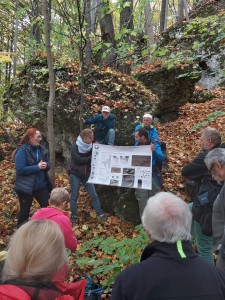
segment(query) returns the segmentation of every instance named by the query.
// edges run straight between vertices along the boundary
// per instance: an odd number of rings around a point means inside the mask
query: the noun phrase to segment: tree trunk
[[[123,28],[131,29],[132,30],[134,29],[133,20],[133,0],[127,0],[129,1],[123,0],[122,1],[121,6],[123,7],[125,5],[125,7],[121,10],[120,17],[120,31]],[[126,4],[129,3],[129,6],[125,4]]]
[[[160,33],[162,33],[165,29],[166,31],[167,26],[167,22],[168,10],[168,0],[162,0],[160,15]]]
[[[87,25],[86,32],[86,46],[85,53],[86,51],[85,61],[85,65],[87,69],[87,71],[90,71],[91,63],[91,42],[90,38],[91,30],[91,12],[90,14],[91,8],[91,0],[87,0],[86,5],[86,12],[85,17]]]
[[[16,75],[16,72],[17,58],[18,53],[16,53],[17,51],[18,32],[18,22],[19,24],[18,19],[18,0],[16,0],[15,14],[16,18],[15,22],[14,35],[13,47],[13,51],[15,55],[13,57],[13,77],[17,76]]]
[[[40,29],[39,20],[41,13],[39,6],[39,0],[33,0],[32,3],[32,9],[31,13],[32,17],[31,23],[33,24],[31,30],[31,38],[35,40],[38,44],[41,42],[41,33]]]
[[[112,14],[110,11],[109,2],[109,0],[99,0],[98,5],[98,18],[100,26],[102,42],[109,43],[111,44],[111,48],[110,52],[107,53],[104,59],[102,59],[102,65],[108,65],[113,68],[116,68],[116,55],[114,51],[116,43],[115,42],[115,35]],[[102,53],[106,53],[106,52],[108,48],[104,47],[101,49]]]
[[[133,0],[127,0],[129,1],[123,0],[122,1],[121,5],[123,8],[120,14],[120,30],[121,32],[123,28],[127,29],[132,30],[134,29],[133,20]],[[131,72],[131,61],[128,56],[128,60],[127,58],[125,62],[125,59],[122,60],[123,62],[120,61],[118,70],[126,74],[130,74]],[[127,43],[125,44],[130,45],[132,42],[132,38],[130,33],[126,33],[126,34],[122,36],[121,41]],[[126,4],[130,3],[129,4],[129,5]]]
[[[184,0],[178,0],[178,10],[177,21],[178,23],[182,21],[184,18]]]
[[[53,115],[55,96],[55,74],[54,72],[52,56],[50,40],[50,21],[51,11],[49,10],[48,1],[46,0],[42,0],[45,30],[45,44],[47,55],[48,68],[49,72],[49,77],[50,91],[47,112],[47,117],[48,135],[49,147],[50,157],[51,167],[50,172],[50,176],[54,186],[55,178],[55,138],[53,124]]]
[[[90,13],[91,17],[91,31],[92,33],[96,33],[97,26],[96,25],[96,16],[98,9],[97,10],[98,1],[96,0],[91,0],[91,9]]]
[[[148,51],[150,51],[150,47],[154,42],[154,32],[153,27],[152,16],[151,5],[149,1],[145,6],[144,8],[145,20],[144,28],[145,30],[145,35],[149,36],[148,37],[147,41],[147,45]]]

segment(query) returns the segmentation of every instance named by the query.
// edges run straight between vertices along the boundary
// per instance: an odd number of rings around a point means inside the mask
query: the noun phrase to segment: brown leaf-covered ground
[[[184,164],[194,158],[200,150],[198,143],[198,138],[200,130],[208,125],[217,128],[225,138],[225,131],[224,127],[225,119],[225,115],[215,116],[215,112],[225,112],[225,90],[221,89],[210,91],[206,91],[200,87],[196,87],[196,92],[201,96],[205,93],[211,93],[215,96],[211,101],[197,104],[186,104],[179,109],[179,116],[177,120],[165,123],[156,125],[161,139],[167,143],[168,155],[168,169],[164,170],[164,190],[175,193],[180,196],[186,201],[190,200],[185,192],[184,181],[181,175],[181,169]],[[0,250],[5,249],[11,235],[16,228],[16,218],[18,210],[18,200],[13,192],[14,166],[11,155],[14,148],[10,141],[7,143],[2,143],[0,150],[0,157],[4,159],[0,161],[0,180],[1,184],[0,193]],[[107,215],[109,221],[105,224],[100,222],[93,211],[91,210],[90,201],[85,191],[81,190],[79,198],[79,222],[73,227],[79,243],[78,248],[82,247],[82,243],[97,235],[105,237],[116,236],[120,238],[127,237],[132,237],[134,233],[134,228],[132,225],[122,221],[115,216]],[[69,190],[69,183],[68,176],[65,170],[59,167],[56,177],[56,185],[64,187]],[[24,131],[24,126],[19,123],[15,122],[7,125],[8,132],[14,135],[16,130],[16,136],[20,136],[19,133]],[[73,277],[85,272],[73,264],[71,275]],[[193,127],[203,122],[202,128],[200,125],[195,132]],[[32,208],[33,212],[38,206],[36,203]],[[0,135],[5,133],[2,129]],[[87,272],[91,270],[87,268]],[[98,257],[101,257],[101,252]],[[211,117],[209,115],[214,113]]]

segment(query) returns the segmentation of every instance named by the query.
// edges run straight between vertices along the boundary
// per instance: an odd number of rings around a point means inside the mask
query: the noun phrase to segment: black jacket
[[[223,185],[217,183],[212,177],[207,168],[205,164],[204,160],[208,152],[209,151],[201,151],[197,157],[192,161],[184,166],[182,170],[182,174],[185,178],[192,179],[196,181],[198,187],[195,192],[192,199],[193,203],[193,219],[199,223],[202,227],[203,233],[208,236],[212,235],[212,212],[213,204]]]
[[[72,175],[76,175],[77,177],[84,178],[88,178],[90,174],[91,168],[91,160],[92,150],[86,153],[80,153],[78,150],[78,146],[74,143],[71,150],[71,162],[70,160],[71,168],[70,172]]]
[[[185,257],[183,259],[178,251],[177,244],[173,244],[163,243],[155,241],[147,246],[144,250],[141,257],[141,262],[130,267],[121,272],[117,277],[112,290],[112,296],[111,300],[168,300],[220,300],[225,299],[225,272],[210,265],[206,262],[194,252],[189,242],[183,240],[182,246]]]

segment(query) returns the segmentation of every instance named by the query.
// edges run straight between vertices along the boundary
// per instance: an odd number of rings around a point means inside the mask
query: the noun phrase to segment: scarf
[[[78,151],[81,153],[86,153],[90,151],[91,151],[92,147],[92,143],[90,144],[84,143],[80,135],[79,135],[76,141],[76,145],[78,146]]]

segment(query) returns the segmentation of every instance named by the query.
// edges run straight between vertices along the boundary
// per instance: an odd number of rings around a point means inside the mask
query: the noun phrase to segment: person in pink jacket
[[[60,227],[63,233],[66,247],[72,251],[74,253],[77,247],[77,240],[75,235],[72,229],[72,224],[69,217],[69,211],[68,213],[69,208],[70,198],[68,192],[63,188],[54,188],[50,194],[49,205],[47,208],[42,208],[37,210],[34,214],[31,219],[34,220],[40,220],[47,219],[52,221],[58,224]]]

